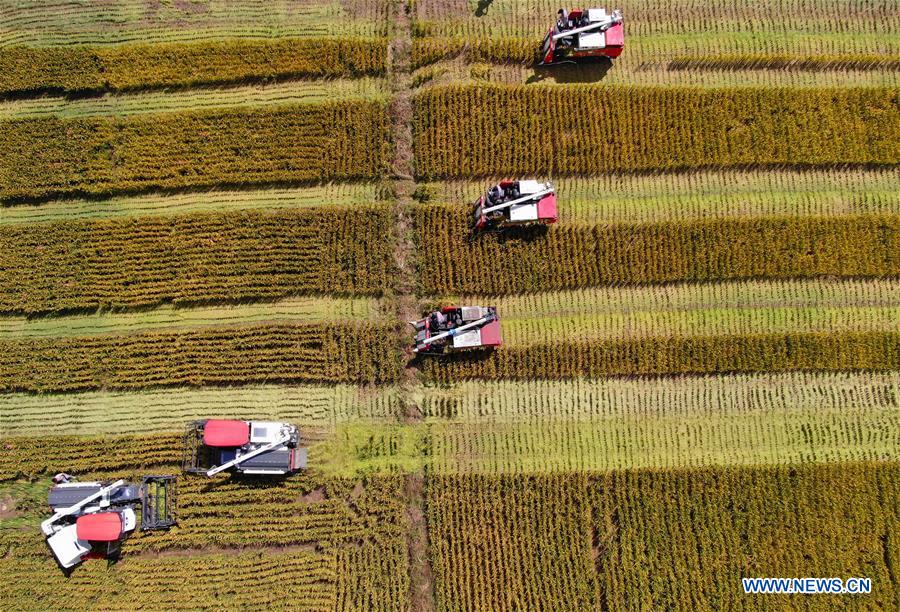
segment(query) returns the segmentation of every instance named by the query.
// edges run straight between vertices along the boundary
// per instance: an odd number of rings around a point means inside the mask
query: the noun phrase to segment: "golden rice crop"
[[[41,605],[56,609],[214,609],[222,605],[270,608],[272,601],[290,602],[295,609],[320,610],[328,609],[333,600],[336,580],[334,554],[302,550],[278,551],[251,551],[164,557],[129,557],[121,567],[110,566],[103,562],[85,563],[69,579],[55,568],[49,558],[39,559],[5,558],[0,561],[0,575],[11,577],[0,584],[0,596],[8,603],[42,601]]]
[[[393,382],[398,379],[400,368],[396,337],[391,326],[367,324],[272,324],[235,327],[222,327],[135,333],[121,336],[109,335],[60,338],[31,338],[18,341],[0,341],[0,391],[81,391],[95,389],[133,389],[180,385],[225,385],[268,382],[377,383]]]
[[[427,481],[426,502],[437,608],[450,610],[487,609],[616,609],[634,606],[649,609],[730,609],[767,604],[743,592],[740,578],[767,576],[865,576],[871,578],[873,591],[864,597],[877,609],[892,609],[899,593],[892,571],[898,555],[896,509],[900,500],[898,463],[844,463],[801,466],[624,471],[599,474],[578,472],[555,476],[433,476]],[[815,608],[846,610],[846,598],[818,597]]]
[[[413,41],[411,62],[413,68],[419,68],[462,53],[468,62],[483,62],[510,63],[531,65],[539,61],[539,47],[534,39],[506,37],[498,38],[482,38],[470,39],[459,37],[444,38],[416,37]]]
[[[27,200],[78,194],[109,194],[144,190],[380,177],[384,172],[390,148],[389,126],[383,102],[355,100],[317,104],[179,112],[118,117],[92,117],[69,119],[47,117],[4,122],[0,131],[0,200]]]
[[[91,471],[109,471],[156,466],[173,466],[181,461],[183,449],[181,436],[173,434],[159,435],[136,435],[93,437],[65,436],[7,437],[3,440],[4,452],[0,454],[0,480],[12,480],[23,477],[28,478],[65,471],[75,474]]]
[[[386,68],[387,40],[382,38],[286,38],[288,39],[250,40],[244,39],[183,43],[98,46],[12,47],[0,48],[0,94],[51,92],[130,90],[178,86],[195,86],[302,77],[325,77],[375,75],[383,74]]]
[[[592,174],[622,171],[671,170],[716,167],[788,166],[806,167],[845,164],[888,165],[900,162],[900,154],[893,136],[900,117],[896,88],[748,88],[609,87],[593,85],[541,86],[481,86],[434,87],[415,95],[413,127],[417,177],[430,178],[533,173],[552,175]]]
[[[392,217],[387,207],[320,208],[198,213],[164,217],[139,217],[7,226],[0,229],[0,249],[5,254],[0,266],[0,312],[26,314],[54,311],[143,307],[171,301],[177,304],[275,298],[301,293],[380,294],[391,285],[393,276]]]
[[[427,205],[414,208],[420,284],[426,294],[505,294],[621,284],[761,278],[785,278],[827,276],[896,276],[900,271],[900,216],[884,215],[691,220],[644,224],[623,224],[589,227],[558,226],[545,230],[512,231],[470,238],[468,207],[448,207]]]
[[[804,333],[643,338],[632,340],[612,340],[588,342],[569,341],[518,348],[505,348],[489,353],[463,353],[440,360],[426,361],[423,372],[430,380],[443,383],[473,379],[556,379],[582,377],[746,373],[758,372],[859,370],[880,371],[896,369],[900,361],[900,334],[892,332],[864,332],[860,333]]]

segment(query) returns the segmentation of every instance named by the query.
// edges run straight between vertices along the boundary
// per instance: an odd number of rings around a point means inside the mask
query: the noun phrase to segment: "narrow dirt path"
[[[398,271],[394,309],[398,320],[404,323],[419,318],[419,304],[416,296],[415,249],[411,213],[415,186],[413,162],[411,54],[412,43],[410,6],[407,0],[394,0],[394,34],[389,46],[388,73],[392,91],[392,99],[390,112],[395,153],[392,165],[396,226],[395,261]],[[424,509],[424,470],[420,469],[407,476],[405,491],[407,503],[409,569],[410,573],[410,609],[417,612],[434,610],[434,589],[428,549],[428,535]],[[403,419],[407,424],[423,421],[422,412],[413,399],[414,388],[419,384],[419,370],[409,364],[404,370],[399,392],[404,409]]]

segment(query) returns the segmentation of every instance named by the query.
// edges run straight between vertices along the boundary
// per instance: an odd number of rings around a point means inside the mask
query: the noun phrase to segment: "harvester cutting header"
[[[621,54],[624,44],[624,31],[622,14],[618,9],[609,14],[602,8],[559,10],[556,23],[548,32],[542,44],[540,65],[553,65],[563,63],[572,63],[599,58],[616,58]]]

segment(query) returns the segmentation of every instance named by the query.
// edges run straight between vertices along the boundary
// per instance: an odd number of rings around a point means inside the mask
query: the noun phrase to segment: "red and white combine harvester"
[[[193,422],[186,428],[185,445],[184,472],[192,474],[204,474],[209,477],[227,470],[241,474],[264,475],[288,475],[305,468],[307,464],[307,449],[299,446],[300,436],[298,426],[277,422],[208,419]]]
[[[533,180],[505,180],[490,188],[475,202],[473,214],[473,230],[478,231],[486,229],[537,223],[548,224],[557,222],[557,204],[554,186],[550,182],[544,183]]]
[[[556,24],[548,32],[542,44],[540,65],[552,65],[564,63],[572,63],[599,58],[616,58],[621,54],[624,44],[624,30],[621,12],[616,10],[609,14],[602,8],[559,10]]]
[[[174,476],[145,476],[139,486],[120,480],[111,483],[95,482],[78,482],[65,473],[54,477],[54,484],[49,493],[49,505],[54,514],[40,524],[47,543],[60,566],[66,571],[89,558],[117,559],[121,551],[121,544],[137,527],[136,505],[141,507],[140,527],[142,531],[166,529],[176,524],[173,514],[175,503]]]
[[[494,307],[445,307],[431,313],[422,319],[411,323],[416,329],[414,352],[426,354],[446,354],[475,349],[492,348],[502,344],[499,316]]]

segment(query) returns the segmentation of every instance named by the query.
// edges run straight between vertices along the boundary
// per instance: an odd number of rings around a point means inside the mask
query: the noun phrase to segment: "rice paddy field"
[[[900,9],[883,0],[764,0],[759,3],[623,0],[625,50],[613,63],[539,67],[536,50],[560,7],[545,0],[173,0],[62,0],[51,2],[0,1],[0,606],[13,610],[116,609],[467,610],[896,610],[900,601]],[[68,576],[58,569],[40,531],[52,476],[62,471],[87,481],[177,474],[177,527],[131,535],[117,563],[89,559]],[[309,452],[309,469],[288,478],[181,475],[184,427],[202,417],[270,420],[297,423]],[[497,306],[504,344],[492,352],[414,359],[408,321],[445,303]],[[558,224],[472,237],[468,228],[471,202],[502,177],[553,180],[559,199]],[[869,578],[870,594],[744,594],[742,577]]]

